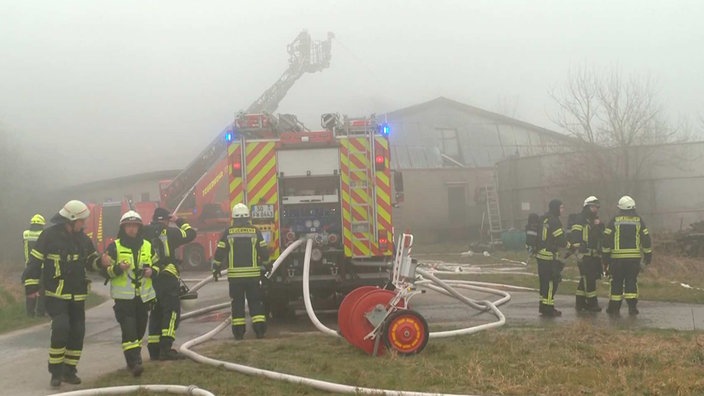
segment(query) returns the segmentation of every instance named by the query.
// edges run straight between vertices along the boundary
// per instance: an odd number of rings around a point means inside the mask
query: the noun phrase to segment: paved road
[[[563,311],[563,317],[552,319],[541,319],[537,314],[538,297],[534,292],[513,292],[511,301],[500,308],[506,316],[509,325],[544,325],[548,323],[566,323],[577,320],[587,320],[599,325],[612,326],[647,327],[684,330],[704,329],[704,305],[665,303],[644,301],[639,304],[641,313],[635,320],[625,315],[619,319],[611,319],[604,313],[593,315],[577,315],[573,309],[574,297],[557,296],[556,306]],[[54,393],[49,387],[49,375],[46,367],[49,332],[48,325],[41,325],[0,336],[0,348],[4,353],[0,354],[0,384],[3,394],[33,396]],[[120,346],[120,332],[112,312],[112,300],[87,312],[87,331],[84,351],[79,367],[79,375],[84,379],[93,379],[103,374],[123,368],[125,364]],[[414,308],[423,314],[431,326],[460,327],[484,323],[495,320],[489,313],[478,314],[451,299],[432,292],[417,296],[412,301]],[[227,311],[207,315],[202,318],[184,321],[179,329],[177,342],[186,340],[209,330],[228,315]],[[199,299],[185,302],[184,311],[225,301],[227,297],[227,282],[221,281],[201,289]],[[274,323],[270,325],[269,337],[275,337],[279,334],[294,332],[315,331],[306,316],[300,312],[295,322],[283,324]],[[334,328],[335,315],[323,314],[321,320]],[[466,295],[476,299],[492,299],[490,295],[473,292]],[[95,292],[106,294],[108,289],[100,284]],[[78,388],[70,385],[62,385],[60,392]],[[218,337],[224,339],[230,337],[229,332],[222,332]],[[203,277],[206,273],[188,275],[194,278]],[[147,357],[146,349],[142,354]]]

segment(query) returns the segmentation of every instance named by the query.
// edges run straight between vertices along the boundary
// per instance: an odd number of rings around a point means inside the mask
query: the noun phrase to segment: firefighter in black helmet
[[[559,199],[554,199],[549,202],[549,210],[542,218],[541,225],[539,229],[537,252],[536,256],[538,265],[538,271],[540,287],[540,296],[539,313],[544,316],[549,317],[561,316],[561,311],[554,308],[554,297],[561,278],[561,272],[564,265],[559,259],[558,251],[562,248],[567,247],[568,243],[559,217],[560,217],[564,210],[564,206]]]
[[[63,381],[72,384],[80,384],[81,380],[77,375],[77,366],[82,352],[85,329],[85,302],[88,292],[88,281],[86,277],[86,270],[100,270],[100,257],[91,241],[83,232],[83,226],[90,213],[89,209],[82,201],[72,200],[64,205],[52,219],[53,225],[42,232],[32,250],[23,276],[27,297],[36,296],[42,282],[45,290],[45,307],[52,320],[51,327],[51,343],[49,351],[49,371],[51,375],[51,387],[59,387]]]
[[[611,315],[619,315],[622,299],[626,300],[629,310],[629,315],[636,315],[640,312],[637,308],[638,296],[637,277],[641,268],[641,260],[644,265],[649,265],[652,259],[652,249],[649,231],[643,220],[635,211],[635,201],[629,196],[623,196],[618,202],[617,206],[619,213],[610,221],[604,232],[603,254],[612,277],[609,304],[606,312]]]
[[[148,349],[151,360],[175,360],[183,358],[177,351],[172,348],[180,318],[180,302],[179,298],[180,280],[180,270],[175,254],[177,248],[192,241],[196,238],[196,231],[186,222],[182,219],[171,215],[169,211],[163,208],[157,208],[153,215],[151,224],[144,227],[144,238],[150,240],[158,258],[157,266],[159,270],[159,274],[153,281],[157,297],[157,302],[150,315],[149,324]],[[169,226],[170,221],[174,222],[179,228]]]
[[[143,224],[141,216],[136,211],[130,210],[123,214],[120,220],[120,228],[116,240],[109,245],[102,257],[102,262],[105,269],[105,274],[110,281],[110,293],[115,302],[114,311],[116,319],[120,325],[122,336],[122,349],[128,368],[134,377],[139,377],[143,371],[141,352],[141,344],[146,330],[149,311],[156,297],[151,278],[157,276],[158,268],[152,265],[156,258],[151,243],[143,238],[141,231]]]
[[[253,328],[257,338],[263,338],[266,331],[266,319],[260,286],[261,264],[269,258],[268,249],[261,233],[250,222],[250,213],[248,208],[245,204],[239,203],[232,208],[232,225],[224,231],[216,250],[213,263],[214,277],[220,272],[222,263],[226,262],[228,266],[229,293],[232,300],[232,331],[235,339],[240,340],[244,337],[246,324],[244,308],[245,296],[248,303]]]
[[[582,212],[577,217],[571,228],[570,239],[572,247],[576,249],[579,258],[578,265],[580,277],[576,293],[576,311],[598,312],[602,310],[597,301],[596,283],[601,277],[602,272],[601,243],[604,229],[604,225],[598,217],[599,201],[594,195],[585,199]]]
[[[30,220],[30,226],[23,233],[25,268],[29,261],[30,254],[33,249],[35,244],[43,230],[46,223],[45,218],[40,214],[35,214]],[[26,312],[28,317],[40,316],[44,316],[45,312],[44,303],[44,291],[40,283],[40,287],[38,296],[26,297]]]

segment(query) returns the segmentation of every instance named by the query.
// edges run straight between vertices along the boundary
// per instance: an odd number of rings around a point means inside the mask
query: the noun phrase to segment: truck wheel
[[[205,266],[205,257],[203,247],[197,244],[189,244],[184,249],[184,263],[186,264],[186,268],[193,270],[200,269]]]

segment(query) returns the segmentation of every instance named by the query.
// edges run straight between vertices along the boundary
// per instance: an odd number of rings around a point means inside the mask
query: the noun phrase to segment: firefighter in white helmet
[[[141,341],[146,331],[149,311],[157,296],[152,283],[152,278],[158,274],[158,267],[153,265],[155,253],[150,242],[144,238],[141,232],[143,223],[141,217],[137,211],[129,210],[123,214],[120,220],[120,228],[116,240],[109,245],[102,257],[102,263],[105,269],[105,274],[110,282],[110,293],[115,302],[114,309],[115,316],[120,326],[122,335],[122,348],[127,365],[133,376],[137,377],[141,375],[143,371],[141,352]]]
[[[238,340],[243,339],[245,332],[246,322],[244,309],[245,299],[247,300],[253,328],[257,338],[263,338],[266,331],[266,321],[260,285],[260,278],[262,271],[261,265],[269,259],[269,253],[266,243],[260,231],[251,224],[249,207],[242,203],[238,203],[232,209],[232,224],[223,233],[216,250],[213,262],[213,272],[215,277],[219,273],[223,262],[227,262],[229,286],[229,293],[231,300],[232,316],[231,320],[233,337]]]
[[[91,241],[83,232],[84,223],[90,214],[89,208],[82,201],[72,200],[65,204],[51,220],[54,224],[42,232],[31,252],[23,277],[27,296],[37,296],[41,281],[46,293],[45,304],[46,311],[51,317],[51,342],[49,352],[49,371],[51,375],[51,387],[58,387],[63,382],[78,384],[82,381],[77,376],[77,366],[82,352],[85,329],[85,302],[88,292],[88,281],[86,277],[86,270],[100,270],[100,257]]]
[[[580,277],[576,293],[576,311],[600,312],[602,308],[598,305],[596,287],[596,281],[601,278],[602,271],[601,244],[604,229],[604,225],[598,217],[598,210],[601,204],[596,196],[589,196],[584,200],[583,209],[577,216],[570,230],[570,243],[577,252],[579,258],[578,265]]]
[[[46,223],[45,218],[40,214],[35,214],[30,220],[29,228],[23,231],[24,252],[25,268],[29,261],[30,253],[43,230]],[[44,291],[40,283],[40,287],[38,296],[26,297],[26,313],[28,317],[45,316],[44,301]]]
[[[612,277],[610,297],[607,312],[611,315],[619,315],[622,299],[626,300],[629,310],[629,315],[637,315],[639,312],[637,308],[638,296],[637,276],[640,270],[641,260],[646,265],[650,264],[652,257],[651,239],[648,228],[642,218],[635,212],[636,202],[629,196],[624,196],[618,200],[617,207],[620,211],[609,223],[604,230],[603,254]]]

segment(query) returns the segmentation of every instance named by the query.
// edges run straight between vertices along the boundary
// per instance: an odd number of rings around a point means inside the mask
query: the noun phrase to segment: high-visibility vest
[[[116,262],[115,266],[124,261],[130,264],[130,267],[119,275],[114,276],[113,266],[109,267],[107,272],[111,277],[111,298],[129,300],[139,296],[144,303],[157,297],[150,278],[142,277],[143,269],[152,267],[152,252],[151,243],[146,240],[144,240],[139,253],[139,262],[135,264],[133,250],[120,244],[120,239],[114,241],[116,249]],[[137,276],[135,279],[135,269],[137,269]]]

